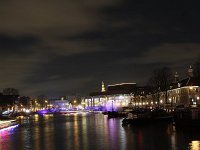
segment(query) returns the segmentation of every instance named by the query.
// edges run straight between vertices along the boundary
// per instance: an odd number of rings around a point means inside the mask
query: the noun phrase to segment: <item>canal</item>
[[[118,118],[113,119],[109,119],[105,116],[101,114],[92,114],[85,113],[81,114],[52,115],[40,116],[36,115],[32,118],[21,120],[21,124],[17,127],[12,129],[0,131],[0,150],[183,150],[187,149],[192,150],[200,150],[200,131],[196,130],[176,130],[172,124],[162,124],[138,126],[129,126],[123,127],[121,124],[122,119]]]

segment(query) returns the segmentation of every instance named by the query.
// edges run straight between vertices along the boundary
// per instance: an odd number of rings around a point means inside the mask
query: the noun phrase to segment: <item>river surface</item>
[[[175,130],[175,128],[172,124],[146,125],[138,127],[139,126],[129,126],[123,127],[121,124],[122,119],[118,118],[113,119],[109,119],[105,116],[101,114],[90,114],[84,113],[82,114],[52,115],[36,116],[28,119],[22,120],[20,125],[17,127],[12,129],[0,131],[0,150],[188,150],[200,150],[200,131],[196,130],[192,131]]]

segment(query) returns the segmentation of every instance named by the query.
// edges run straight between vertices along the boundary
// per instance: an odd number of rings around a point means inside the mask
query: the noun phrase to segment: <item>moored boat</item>
[[[125,117],[126,116],[126,112],[121,112],[113,111],[109,111],[107,112],[108,118],[114,118],[121,117]]]
[[[128,117],[125,117],[122,121],[122,125],[135,124],[142,124],[148,122],[150,118],[150,110],[146,109],[134,109],[134,110],[128,113],[127,116]]]
[[[189,128],[187,129],[196,127],[199,128],[200,126],[200,108],[198,107],[189,107],[185,108],[184,106],[184,108],[180,108],[176,109],[175,116],[175,127],[178,128]]]
[[[122,125],[126,125],[130,124],[135,125],[143,125],[155,123],[170,122],[173,120],[173,116],[174,115],[170,114],[164,110],[160,109],[151,110],[149,109],[138,109],[140,110],[135,110],[131,112],[127,115],[127,117],[122,120]]]
[[[14,126],[18,125],[17,121],[15,120],[1,120],[0,123],[0,130],[3,129]]]

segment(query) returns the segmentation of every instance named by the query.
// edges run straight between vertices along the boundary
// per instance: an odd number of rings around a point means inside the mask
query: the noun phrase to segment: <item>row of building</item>
[[[188,70],[188,77],[180,80],[177,72],[174,76],[174,83],[171,83],[167,90],[163,91],[159,91],[155,92],[153,88],[145,86],[143,87],[139,86],[135,83],[124,83],[108,85],[106,89],[102,81],[102,88],[100,92],[93,92],[88,95],[90,96],[86,98],[82,98],[82,103],[81,101],[82,106],[86,109],[98,110],[107,111],[119,111],[125,108],[142,107],[148,108],[161,107],[166,109],[171,110],[177,107],[187,107],[191,106],[195,107],[200,105],[200,79],[194,76],[192,66]]]
[[[170,84],[167,90],[163,91],[158,91],[151,87],[145,86],[139,86],[135,83],[124,83],[109,85],[106,88],[102,81],[101,91],[95,92],[90,93],[88,97],[72,96],[65,96],[58,99],[53,99],[45,100],[43,105],[38,102],[38,100],[24,100],[28,103],[23,103],[24,99],[19,100],[19,96],[17,95],[13,97],[13,95],[9,95],[7,96],[0,94],[0,99],[1,103],[0,108],[4,109],[4,106],[12,106],[18,104],[24,108],[26,106],[34,109],[35,110],[43,109],[47,108],[70,109],[76,108],[92,110],[111,111],[119,111],[128,108],[140,107],[151,108],[160,107],[171,110],[177,107],[183,106],[186,107],[192,106],[196,107],[196,106],[200,105],[200,79],[194,76],[192,66],[188,70],[188,77],[180,80],[177,72],[174,76],[174,82]],[[30,106],[26,104],[29,104],[30,102]]]

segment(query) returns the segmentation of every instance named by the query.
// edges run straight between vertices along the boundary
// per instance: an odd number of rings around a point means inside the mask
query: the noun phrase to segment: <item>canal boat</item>
[[[173,118],[173,115],[169,113],[162,109],[157,109],[153,110],[147,109],[138,109],[140,110],[135,110],[129,113],[128,113],[127,117],[122,120],[122,125],[126,125],[130,124],[135,125],[144,125],[156,123],[171,122],[172,122]]]
[[[113,118],[122,117],[122,118],[126,116],[126,112],[121,112],[113,111],[109,111],[107,112],[108,118]]]
[[[15,120],[0,120],[0,130],[10,127],[18,125],[17,121]]]
[[[199,129],[200,125],[200,108],[198,107],[186,107],[188,108],[182,107],[184,108],[177,108],[175,112],[175,127],[178,128],[194,128],[198,127]]]

